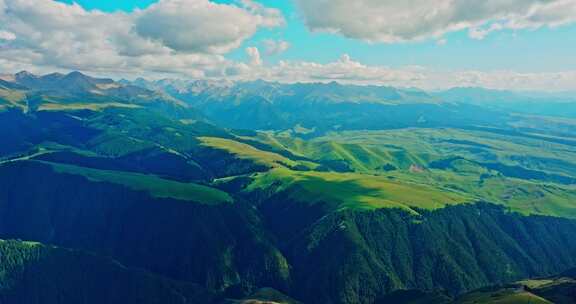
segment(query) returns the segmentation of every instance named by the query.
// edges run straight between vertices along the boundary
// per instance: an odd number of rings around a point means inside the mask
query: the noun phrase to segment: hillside
[[[499,286],[478,290],[462,296],[456,299],[455,303],[529,303],[541,303],[546,304],[550,303],[561,304],[568,304],[576,302],[576,280],[573,270],[553,276],[521,281],[505,286]]]
[[[0,141],[0,239],[20,239],[45,244],[30,248],[89,256],[49,292],[39,287],[38,293],[55,300],[69,281],[81,276],[88,287],[98,286],[110,273],[93,273],[100,263],[116,265],[130,274],[136,269],[147,277],[118,282],[119,295],[133,297],[132,291],[150,285],[151,302],[167,290],[177,290],[174,303],[196,303],[197,297],[187,298],[186,289],[230,303],[272,302],[340,304],[373,303],[383,299],[401,299],[407,303],[422,296],[445,302],[479,288],[557,274],[576,266],[576,123],[568,117],[531,115],[478,104],[450,101],[418,90],[326,84],[229,83],[149,81],[126,82],[95,78],[78,73],[38,76],[22,72],[0,85]],[[46,280],[32,271],[23,286]],[[91,295],[94,290],[78,288],[71,296]],[[62,261],[50,259],[50,269]],[[11,247],[20,248],[24,245],[11,241]],[[60,304],[76,303],[66,297]]]
[[[75,250],[70,250],[28,242],[1,240],[0,245],[0,256],[2,257],[0,283],[0,302],[5,303],[34,304],[91,303],[164,303],[173,304],[210,303],[217,303],[220,298],[196,285],[173,281],[141,270],[126,268],[114,260]]]

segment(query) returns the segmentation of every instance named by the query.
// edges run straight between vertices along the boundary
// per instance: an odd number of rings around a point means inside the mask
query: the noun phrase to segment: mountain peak
[[[89,77],[82,73],[78,71],[73,71],[66,75],[66,78],[80,79],[81,78],[89,78]]]
[[[83,83],[85,85],[95,86],[100,85],[110,85],[115,83],[116,82],[112,79],[106,78],[97,78],[90,76],[89,76],[78,71],[74,71],[70,73],[63,77],[63,80],[69,83],[79,84]]]
[[[52,73],[42,76],[44,77],[53,78],[66,76],[64,74],[55,72],[56,73]]]
[[[16,79],[31,78],[37,78],[37,76],[27,71],[20,71],[14,75]]]
[[[65,75],[60,73],[50,73],[52,74],[48,74],[41,77],[42,80],[51,81],[57,81],[65,77]]]

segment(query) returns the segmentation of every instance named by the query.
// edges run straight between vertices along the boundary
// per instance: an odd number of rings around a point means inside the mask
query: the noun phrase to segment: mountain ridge
[[[0,82],[0,239],[23,239],[111,258],[131,269],[139,269],[229,299],[230,303],[278,301],[331,304],[370,304],[399,290],[418,289],[419,293],[447,293],[451,298],[487,286],[560,273],[576,266],[576,173],[576,122],[568,117],[519,113],[489,104],[419,101],[441,99],[415,89],[346,86],[337,83],[288,85],[261,81],[248,83],[214,83],[202,80],[187,88],[187,82],[159,81],[157,86],[170,85],[174,91],[158,92],[156,88],[136,88],[128,82],[94,78],[78,73],[35,76],[24,73],[15,78],[27,79],[36,90],[14,82]]]

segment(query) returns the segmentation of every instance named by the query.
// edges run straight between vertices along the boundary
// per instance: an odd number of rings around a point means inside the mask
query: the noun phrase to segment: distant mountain
[[[72,72],[68,74],[53,73],[46,75],[39,76],[23,71],[11,76],[12,81],[1,80],[0,89],[12,90],[12,103],[20,105],[30,111],[35,111],[39,109],[47,110],[66,109],[72,110],[89,109],[100,109],[110,107],[122,107],[126,108],[145,107],[166,111],[177,115],[200,118],[200,115],[183,102],[165,94],[132,85],[123,84],[110,79],[94,78],[78,72]],[[6,90],[0,97],[9,95]],[[16,92],[19,97],[15,100]]]
[[[0,79],[0,89],[9,90],[26,90],[27,88],[23,86],[13,82],[7,81]]]
[[[517,92],[470,87],[464,88],[454,88],[446,91],[435,93],[433,95],[447,102],[466,103],[505,111],[538,115],[546,115],[571,118],[576,118],[576,94],[562,93],[545,93],[523,92]]]
[[[529,102],[534,103],[541,102],[546,100],[550,103],[559,103],[576,102],[576,95],[565,93],[537,92],[524,92],[500,90],[489,89],[478,87],[457,87],[444,91],[432,93],[431,94],[447,102],[460,102],[473,103],[481,105],[491,105],[500,104],[502,105],[520,103],[525,103]]]
[[[150,94],[151,92],[135,86],[132,87],[120,84],[111,79],[101,79],[88,76],[76,71],[68,74],[53,73],[48,75],[38,76],[25,71],[14,74],[14,82],[22,86],[32,90],[65,94],[102,94],[119,93],[119,91],[132,89],[134,94]]]
[[[446,127],[473,128],[490,126],[512,130],[535,128],[533,124],[526,125],[525,118],[530,115],[556,117],[554,124],[562,124],[561,118],[576,118],[576,96],[566,93],[537,93],[504,91],[479,88],[455,88],[440,92],[427,92],[416,89],[402,89],[380,86],[360,86],[329,83],[284,84],[263,81],[243,82],[194,81],[172,80],[147,81],[143,78],[136,80],[133,84],[159,91],[183,101],[204,113],[208,119],[219,125],[230,128],[256,130],[292,130],[300,128],[306,129],[308,137],[333,131],[352,130],[371,130],[413,127]],[[560,128],[573,128],[565,125]]]
[[[284,84],[261,81],[228,83],[219,83],[203,81],[191,81],[187,82],[174,80],[147,81],[140,78],[133,83],[139,85],[161,91],[185,102],[201,111],[210,119],[216,123],[231,128],[256,130],[261,129],[290,129],[296,126],[301,126],[319,133],[328,131],[358,129],[376,129],[406,127],[442,126],[492,124],[504,120],[502,113],[496,113],[484,108],[468,104],[464,105],[446,102],[439,98],[417,89],[400,89],[391,87],[344,85],[335,82],[329,83],[308,83]]]
[[[208,95],[215,99],[233,97],[239,99],[250,97],[261,97],[272,103],[280,103],[285,102],[287,97],[299,98],[303,101],[321,103],[369,103],[392,104],[421,103],[437,103],[441,101],[423,91],[412,89],[412,90],[381,86],[367,86],[345,85],[336,82],[326,83],[307,83],[285,84],[260,80],[249,82],[233,82],[200,80],[194,81],[172,80],[168,79],[156,81],[150,81],[140,78],[131,83],[132,84],[164,91],[171,94],[178,94],[182,97],[198,97]],[[207,102],[210,100],[203,100],[197,102]]]

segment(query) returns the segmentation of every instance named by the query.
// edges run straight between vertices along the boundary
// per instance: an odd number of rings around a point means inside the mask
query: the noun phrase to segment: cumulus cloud
[[[242,74],[237,75],[236,80],[249,80],[264,79],[270,81],[275,81],[288,83],[299,82],[330,82],[335,81],[343,83],[366,85],[371,84],[406,86],[412,86],[423,81],[425,76],[420,72],[420,68],[416,67],[407,67],[399,69],[392,69],[387,67],[377,66],[368,66],[354,60],[348,55],[344,54],[336,61],[324,64],[314,62],[302,61],[280,61],[278,64],[270,66],[263,66],[253,65]]]
[[[174,73],[196,77],[206,75],[225,75],[227,70],[238,64],[224,58],[223,54],[237,47],[260,28],[283,25],[284,20],[280,12],[246,0],[239,4],[217,4],[207,0],[163,0],[145,9],[127,13],[120,12],[108,13],[95,10],[87,10],[78,5],[44,0],[0,0],[0,31],[2,42],[0,53],[1,62],[10,62],[9,67],[30,67],[34,70],[74,69],[101,73],[141,73],[145,72]]]
[[[260,21],[263,26],[270,27],[285,25],[285,21],[283,16],[281,12],[277,9],[273,8],[268,8],[263,5],[252,0],[240,0],[241,5],[246,9],[252,13],[253,15],[260,16]]]
[[[324,31],[338,33],[347,37],[373,42],[382,42],[389,43],[420,40],[431,38],[439,38],[449,32],[468,29],[472,38],[481,39],[491,32],[504,29],[520,29],[558,26],[576,21],[576,0],[414,0],[399,1],[395,0],[297,0],[307,26],[314,31]]]
[[[269,56],[273,55],[277,55],[283,53],[289,49],[290,47],[290,43],[286,41],[282,40],[273,40],[269,39],[263,41],[264,48],[265,50],[265,54]]]
[[[234,4],[219,4],[206,0],[163,0],[147,8],[129,13],[108,13],[85,9],[78,5],[46,0],[0,0],[0,69],[1,73],[27,69],[38,73],[58,71],[80,70],[97,75],[123,77],[165,77],[243,80],[261,79],[285,82],[323,82],[336,81],[345,83],[419,87],[427,89],[460,86],[481,86],[504,89],[555,90],[576,90],[576,72],[540,73],[519,73],[512,71],[442,71],[412,66],[396,68],[366,65],[344,54],[337,60],[324,64],[308,61],[283,61],[270,66],[263,62],[260,49],[253,47],[245,49],[248,59],[246,63],[233,61],[224,57],[225,53],[238,47],[258,29],[284,25],[284,20],[278,10],[269,8],[251,0],[240,0]],[[441,33],[460,28],[468,28],[472,37],[480,40],[491,32],[506,28],[527,28],[543,26],[557,26],[572,22],[576,15],[574,0],[487,0],[483,1],[461,0],[432,1],[416,0],[397,1],[385,0],[324,0],[298,0],[303,10],[314,9],[325,16],[307,16],[308,25],[314,29],[333,30],[351,37],[374,41],[412,40],[432,36],[441,44],[445,43]],[[262,43],[262,53],[269,55],[281,53],[291,46],[287,41],[271,40]],[[396,14],[384,14],[392,9]],[[343,15],[349,20],[341,21]]]
[[[408,67],[401,69],[394,69],[378,66],[368,66],[354,60],[348,55],[344,53],[337,61],[325,64],[321,64],[309,62],[300,62],[296,63],[282,62],[275,68],[276,75],[295,79],[302,78],[302,80],[319,81],[336,81],[360,84],[380,84],[399,85],[418,82],[424,77],[419,70],[413,67]]]
[[[360,85],[379,85],[405,87],[415,87],[432,90],[456,87],[483,87],[495,89],[527,90],[538,91],[576,91],[576,71],[540,73],[522,73],[504,70],[488,71],[444,71],[418,66],[408,66],[397,68],[365,65],[344,54],[337,60],[325,64],[303,61],[281,61],[276,65],[271,66],[255,65],[245,65],[235,69],[235,74],[228,73],[228,80],[251,80],[262,79],[287,83],[302,82],[335,82]]]
[[[282,25],[284,20],[278,11],[265,8],[250,1],[244,0],[244,7],[214,3],[207,0],[163,0],[138,14],[135,24],[135,30],[140,36],[153,39],[176,51],[187,52],[225,53],[240,46],[243,41],[254,34],[259,27],[270,27]]]

